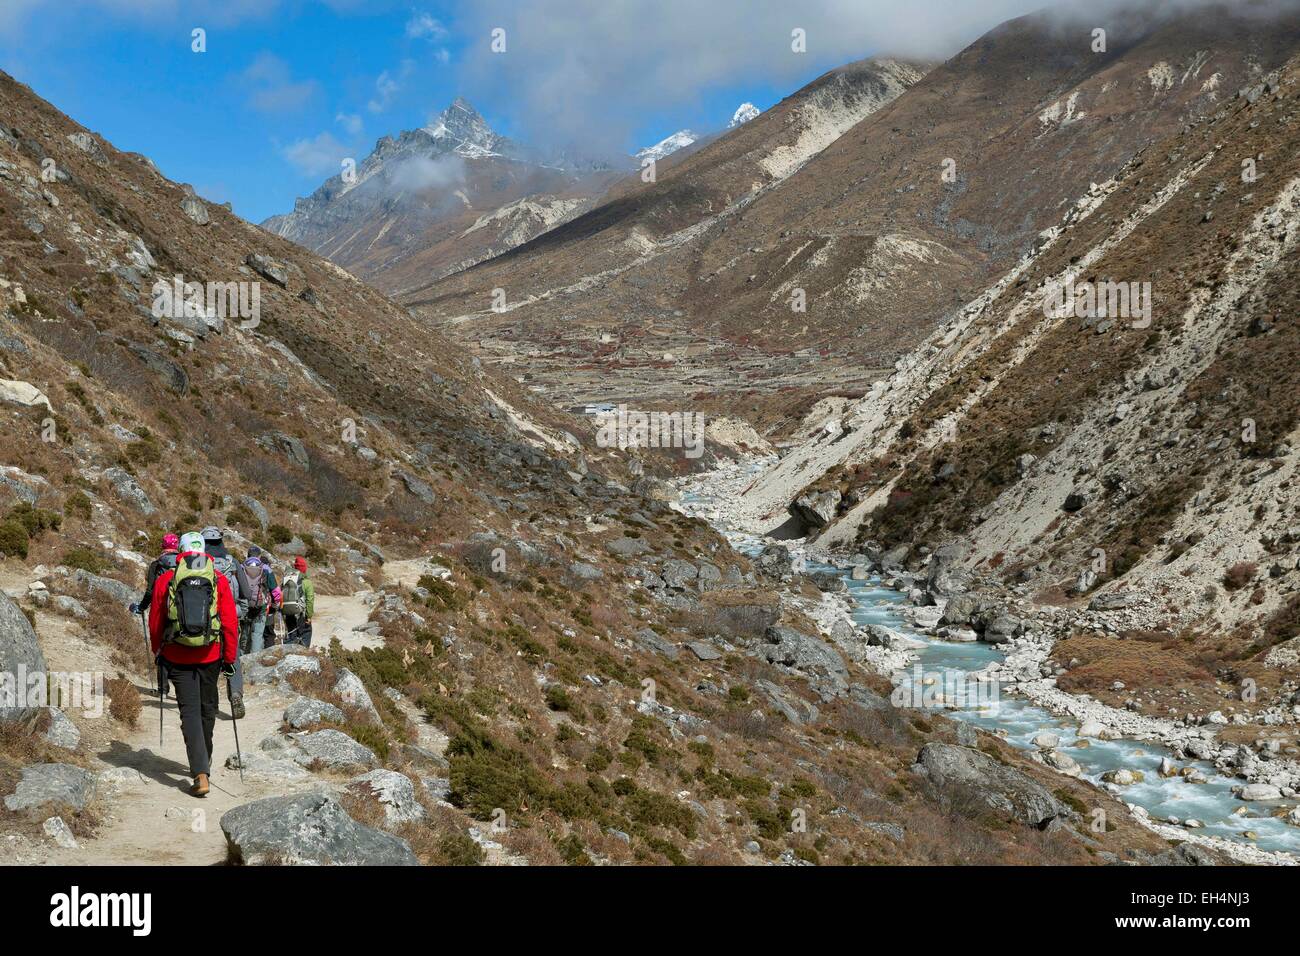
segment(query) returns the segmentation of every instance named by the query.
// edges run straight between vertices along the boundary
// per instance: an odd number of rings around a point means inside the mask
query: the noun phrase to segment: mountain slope
[[[798,170],[845,131],[895,98],[923,75],[927,65],[882,58],[863,61],[832,71],[758,116],[685,155],[671,156],[657,164],[653,184],[634,176],[613,185],[599,206],[489,264],[401,297],[422,315],[446,324],[453,336],[477,344],[483,357],[508,362],[527,354],[531,375],[565,401],[653,394],[657,388],[679,397],[683,388],[716,380],[719,367],[742,374],[747,361],[758,371],[769,357],[714,338],[713,325],[688,311],[693,287],[706,280],[695,272],[696,259],[713,239],[742,217],[746,208]],[[507,312],[494,315],[488,290],[506,289]]]
[[[504,257],[406,298],[418,311],[483,352],[525,353],[551,389],[585,399],[654,397],[761,415],[774,402],[789,404],[790,393],[857,394],[983,286],[1010,267],[1067,208],[1149,143],[1220,107],[1221,96],[1282,63],[1296,45],[1296,19],[1260,20],[1227,6],[1221,11],[1114,23],[1107,52],[1092,53],[1090,30],[1040,14],[1006,23],[886,101],[841,136],[836,123],[812,124],[796,141],[825,147],[772,152],[754,169],[709,169],[761,130],[761,117],[662,175],[657,185],[616,189],[602,206]],[[507,289],[512,311],[496,317],[489,310],[491,288]],[[767,189],[757,172],[790,173]],[[564,365],[592,365],[571,375]],[[752,390],[785,394],[751,398]]]
[[[48,735],[49,710],[0,733],[0,790],[10,796],[34,764],[65,763],[97,776],[98,794],[85,808],[39,806],[0,813],[10,859],[55,859],[41,821],[63,812],[83,845],[129,846],[132,858],[211,860],[218,820],[198,834],[156,816],[183,795],[184,774],[166,755],[144,750],[138,715],[150,668],[137,621],[127,612],[163,530],[222,525],[237,553],[257,542],[284,559],[305,551],[320,593],[322,632],[307,661],[282,665],[283,648],[244,662],[258,683],[250,718],[261,739],[243,741],[249,781],[234,773],[224,723],[218,734],[214,785],[247,800],[295,780],[340,802],[333,826],[352,818],[399,835],[420,862],[459,863],[488,860],[540,862],[1094,862],[1102,850],[1115,859],[1155,859],[1167,848],[1106,795],[1052,774],[986,736],[978,741],[1029,789],[1049,787],[1050,828],[1041,831],[911,783],[906,771],[926,741],[972,740],[944,718],[912,720],[886,702],[887,683],[870,672],[867,641],[806,575],[756,567],[705,526],[673,509],[637,460],[572,439],[570,418],[550,411],[344,271],[165,180],[145,158],[121,152],[0,74],[0,589],[0,671],[13,671],[15,649],[42,654],[50,671],[95,672],[112,679],[107,717],[68,708]],[[161,310],[161,292],[179,281],[259,283],[257,316]],[[392,820],[346,760],[332,767],[341,746],[410,794],[406,819]],[[332,749],[315,757],[275,716],[302,696],[336,707],[307,722]],[[1085,797],[1106,807],[1117,831],[1093,837],[1071,806]],[[133,767],[152,781],[129,798],[117,793]],[[804,833],[784,825],[796,803],[814,824]],[[810,657],[771,653],[774,635]],[[235,860],[287,858],[280,845]]]
[[[1268,722],[1293,720],[1294,669],[1273,646],[1295,639],[1300,628],[1300,534],[1297,530],[1300,412],[1295,385],[1300,362],[1300,60],[1235,93],[1224,88],[1215,111],[1147,147],[1065,213],[1029,255],[946,322],[865,397],[807,419],[800,443],[749,487],[736,506],[753,528],[768,530],[794,521],[824,547],[859,549],[911,564],[942,547],[958,567],[1023,596],[1090,610],[1084,621],[1100,634],[1144,635],[1179,680],[1150,667],[1151,658],[1083,631],[1054,654],[1064,662],[1079,645],[1078,674],[1062,669],[1059,683],[1147,713],[1242,712],[1264,727],[1241,728],[1239,740],[1266,739]],[[1057,289],[1094,289],[1103,282],[1150,283],[1150,312],[1058,311]],[[1245,680],[1259,692],[1243,697],[1235,688]]]
[[[355,182],[346,181],[342,172],[330,178],[310,196],[296,202],[293,212],[266,220],[263,227],[324,256],[385,291],[400,290],[410,283],[447,274],[510,248],[584,209],[620,172],[543,157],[495,133],[467,101],[459,97],[427,127],[381,139],[355,170]]]

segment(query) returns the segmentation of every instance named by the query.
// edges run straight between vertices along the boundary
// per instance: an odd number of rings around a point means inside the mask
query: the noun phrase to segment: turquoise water
[[[1248,803],[1235,798],[1230,788],[1245,781],[1223,775],[1209,762],[1176,760],[1170,750],[1158,744],[1130,739],[1105,740],[1088,739],[1086,747],[1079,747],[1078,725],[1070,718],[1062,718],[1019,697],[996,693],[993,700],[970,693],[964,706],[943,709],[944,715],[998,734],[1011,745],[1027,750],[1037,749],[1030,739],[1046,730],[1060,737],[1059,749],[1082,767],[1082,778],[1096,784],[1105,772],[1123,768],[1142,772],[1145,780],[1119,789],[1119,799],[1147,810],[1154,819],[1198,819],[1204,827],[1185,832],[1216,836],[1270,850],[1300,853],[1300,829],[1270,815],[1274,807],[1266,803]],[[924,643],[915,651],[922,674],[935,678],[938,690],[946,684],[970,688],[977,686],[966,677],[1004,656],[994,646],[978,643],[952,643],[935,639],[913,628],[897,611],[907,601],[903,594],[883,586],[877,577],[867,581],[854,581],[847,570],[809,561],[809,570],[833,570],[841,574],[855,605],[851,616],[858,624],[879,624]],[[1196,767],[1208,778],[1206,783],[1194,784],[1179,778],[1160,778],[1158,768],[1163,757],[1173,759],[1177,768]],[[737,549],[753,556],[762,548],[763,540],[718,526]],[[913,673],[910,668],[899,687],[915,694]],[[683,505],[705,502],[685,494]],[[1243,836],[1247,830],[1257,833],[1257,840]],[[1245,815],[1233,815],[1245,807]]]

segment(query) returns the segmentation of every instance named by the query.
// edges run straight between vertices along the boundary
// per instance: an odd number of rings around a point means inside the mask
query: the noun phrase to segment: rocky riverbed
[[[948,569],[943,554],[934,554],[921,572],[908,572],[892,554],[810,554],[803,541],[769,542],[746,528],[745,515],[733,503],[766,462],[752,458],[679,483],[682,509],[707,520],[761,565],[785,562],[793,573],[807,573],[823,591],[821,600],[791,599],[840,650],[907,689],[922,672],[961,670],[968,679],[992,685],[994,699],[1014,697],[1016,702],[962,712],[939,692],[937,705],[1030,750],[1033,758],[1069,776],[1084,777],[1125,801],[1139,821],[1167,838],[1211,847],[1245,863],[1295,864],[1300,845],[1300,765],[1264,744],[1255,748],[1221,741],[1219,731],[1231,721],[1219,711],[1169,720],[1111,706],[1084,695],[1072,695],[1055,686],[1058,669],[1050,659],[1057,640],[1079,626],[1105,632],[1149,622],[1140,601],[1118,601],[1114,607],[1037,606],[1023,599],[981,592],[976,581]],[[1268,726],[1296,725],[1300,707],[1276,706],[1254,717]]]

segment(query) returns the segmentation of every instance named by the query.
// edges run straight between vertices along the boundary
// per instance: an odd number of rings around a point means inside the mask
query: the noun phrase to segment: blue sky
[[[120,148],[145,153],[167,174],[254,221],[291,208],[293,197],[311,192],[347,156],[362,158],[379,136],[422,125],[457,95],[467,96],[498,131],[530,143],[547,140],[629,152],[687,126],[702,132],[721,128],[743,100],[764,108],[832,67],[888,48],[920,24],[884,29],[865,14],[875,1],[859,2],[846,14],[843,0],[820,0],[795,14],[769,0],[535,0],[445,0],[427,3],[345,0],[0,0],[0,66],[80,123],[102,134]],[[1001,9],[974,18],[947,45],[954,48],[1000,20]],[[808,50],[796,55],[790,39],[794,28],[806,30]],[[504,56],[491,51],[492,29],[506,30]],[[205,30],[206,52],[192,51],[194,28]],[[1033,4],[1004,0],[991,6],[1029,9]]]

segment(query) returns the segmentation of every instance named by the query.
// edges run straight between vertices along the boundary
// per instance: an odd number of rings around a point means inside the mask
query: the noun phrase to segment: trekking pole
[[[231,713],[237,752],[237,759],[239,767],[241,783],[244,783],[244,771],[238,733],[238,720],[235,714],[235,707],[231,701]],[[227,685],[228,701],[231,697],[231,681],[229,677],[227,679]]]
[[[151,652],[152,648],[148,632],[148,627],[145,609],[141,609],[140,614],[144,635],[146,650]],[[150,672],[151,686],[151,691],[156,681],[156,675]]]
[[[163,668],[161,664],[156,661],[156,666],[158,671],[157,678],[157,684],[159,705],[158,709],[159,715],[160,747],[160,751],[163,746]]]

